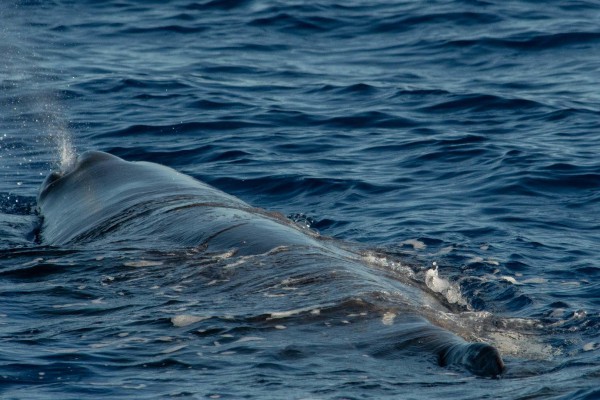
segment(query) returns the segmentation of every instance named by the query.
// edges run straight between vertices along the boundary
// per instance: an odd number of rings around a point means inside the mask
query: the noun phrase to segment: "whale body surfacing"
[[[256,209],[237,198],[165,166],[148,162],[129,162],[104,152],[91,151],[82,154],[72,168],[63,173],[53,172],[46,179],[38,197],[38,207],[43,218],[41,237],[43,243],[51,245],[61,245],[69,243],[120,242],[124,240],[142,245],[146,243],[153,248],[158,244],[168,247],[181,247],[202,246],[215,251],[237,248],[238,254],[259,254],[281,245],[308,244],[313,240],[298,229],[294,229],[282,222],[283,217]]]
[[[363,299],[366,287],[378,288],[387,285],[407,293],[406,298],[413,299],[423,295],[422,290],[402,282],[387,282],[386,278],[340,248],[334,242],[302,229],[281,215],[255,208],[235,197],[168,167],[149,162],[129,162],[104,152],[93,151],[82,154],[74,165],[64,172],[53,172],[46,178],[38,197],[38,209],[42,219],[39,238],[43,244],[54,246],[90,246],[98,248],[117,248],[126,244],[128,248],[153,249],[192,248],[198,251],[213,252],[233,251],[236,256],[261,255],[280,248],[292,249],[304,259],[292,258],[271,268],[287,268],[290,275],[296,274],[306,280],[306,291],[313,285],[329,285],[330,289],[313,291],[315,297],[328,295],[327,299],[314,299],[325,304],[341,304],[356,291]],[[494,377],[502,374],[505,368],[499,352],[489,344],[468,342],[457,335],[430,322],[419,313],[418,305],[394,304],[402,314],[393,328],[386,327],[367,336],[375,338],[379,335],[391,336],[393,346],[382,349],[377,347],[376,339],[357,344],[373,355],[385,357],[398,349],[419,349],[435,356],[441,366],[457,366],[479,376]],[[255,272],[266,282],[279,271],[264,269]],[[333,266],[344,273],[328,274]],[[339,281],[327,281],[334,274]],[[374,299],[370,307],[380,306]]]

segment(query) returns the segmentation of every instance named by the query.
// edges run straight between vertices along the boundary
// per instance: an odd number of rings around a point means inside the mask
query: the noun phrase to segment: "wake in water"
[[[401,281],[419,287],[423,292],[419,298],[421,314],[437,325],[449,329],[467,340],[492,343],[505,356],[512,356],[521,361],[551,361],[564,351],[547,337],[548,331],[566,322],[561,320],[545,321],[533,318],[516,318],[497,315],[488,311],[478,311],[470,304],[474,299],[461,286],[459,282],[440,275],[439,267],[435,261],[431,268],[412,267],[405,263],[400,255],[385,252],[367,251],[361,254],[361,260],[373,268],[387,271],[392,279]],[[522,367],[509,366],[508,373],[518,375]],[[388,314],[382,318],[382,323],[395,320],[396,314]],[[500,289],[493,289],[493,284],[487,288],[492,292]],[[405,253],[404,258],[409,257],[409,253]]]

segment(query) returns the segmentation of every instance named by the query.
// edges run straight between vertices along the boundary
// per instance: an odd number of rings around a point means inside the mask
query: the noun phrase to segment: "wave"
[[[520,98],[507,98],[496,95],[486,94],[466,94],[462,95],[453,95],[451,100],[444,101],[430,106],[423,107],[422,110],[429,112],[446,112],[469,111],[478,112],[510,110],[509,111],[519,110],[519,112],[526,112],[533,109],[538,109],[545,106],[538,102]]]
[[[525,51],[537,51],[553,49],[565,47],[582,47],[591,44],[596,44],[600,43],[600,32],[584,32],[567,32],[540,34],[520,34],[505,38],[498,38],[488,37],[473,39],[462,39],[450,40],[444,43],[443,46],[464,47],[475,47],[504,48]]]

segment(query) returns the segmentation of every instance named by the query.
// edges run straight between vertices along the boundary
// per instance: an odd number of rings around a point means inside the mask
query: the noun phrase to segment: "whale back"
[[[217,259],[246,255],[222,270],[232,274],[220,280],[235,286],[235,297],[244,299],[243,305],[261,305],[285,295],[286,308],[299,310],[300,316],[307,310],[309,319],[347,320],[349,307],[354,310],[350,315],[364,317],[365,329],[370,334],[352,345],[375,357],[387,358],[401,351],[419,349],[435,356],[441,366],[456,365],[480,376],[497,376],[505,370],[498,350],[486,344],[468,342],[455,334],[432,323],[438,308],[443,313],[450,310],[412,281],[396,276],[392,280],[387,272],[370,268],[359,254],[297,226],[282,216],[249,206],[245,202],[168,167],[148,162],[130,162],[103,152],[86,152],[68,171],[52,173],[46,180],[38,197],[38,208],[43,219],[40,236],[42,243],[52,245],[94,246],[102,250],[115,249],[161,250],[168,250],[162,254],[172,254],[177,247],[184,248],[186,254],[216,255]],[[377,315],[398,315],[397,325],[379,324]],[[284,292],[272,297],[264,296],[278,287]],[[284,290],[290,285],[299,285],[302,290]],[[271,318],[282,318],[288,314],[271,313]],[[240,268],[236,281],[234,265]],[[262,311],[254,319],[262,320]],[[315,304],[320,306],[315,314]]]
[[[266,215],[257,217],[248,204],[207,184],[162,165],[149,162],[129,162],[104,152],[94,151],[82,154],[71,169],[63,173],[55,172],[49,175],[38,196],[38,208],[43,220],[41,230],[41,241],[46,244],[55,245],[96,241],[100,239],[111,239],[118,240],[117,232],[125,230],[130,239],[134,236],[157,242],[169,235],[171,244],[194,245],[219,229],[220,225],[230,227],[232,220],[238,219],[240,224],[257,219],[259,225],[271,225],[276,230],[281,230],[281,222]],[[236,236],[241,236],[244,232],[237,232]]]

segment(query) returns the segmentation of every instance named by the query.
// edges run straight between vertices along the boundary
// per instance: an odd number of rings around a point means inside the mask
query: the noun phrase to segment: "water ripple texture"
[[[351,0],[347,1],[212,0],[136,1],[7,0],[0,3],[0,393],[1,399],[84,398],[350,398],[414,398],[597,399],[600,373],[600,157],[600,6],[597,1],[460,0],[436,1]],[[277,253],[249,259],[194,251],[136,248],[131,243],[96,249],[42,245],[39,240],[38,189],[51,169],[66,169],[83,150],[103,150],[132,161],[150,161],[170,166],[261,208],[286,216],[308,233],[331,237],[378,277],[378,283],[346,277],[363,275],[345,263],[314,274],[285,275],[290,260]],[[396,305],[407,294],[393,289],[399,281],[423,294],[421,314],[464,337],[486,339],[500,349],[509,368],[502,380],[476,379],[460,370],[440,368],[434,360],[394,351],[392,330],[404,323]],[[295,253],[294,262],[311,260]]]

